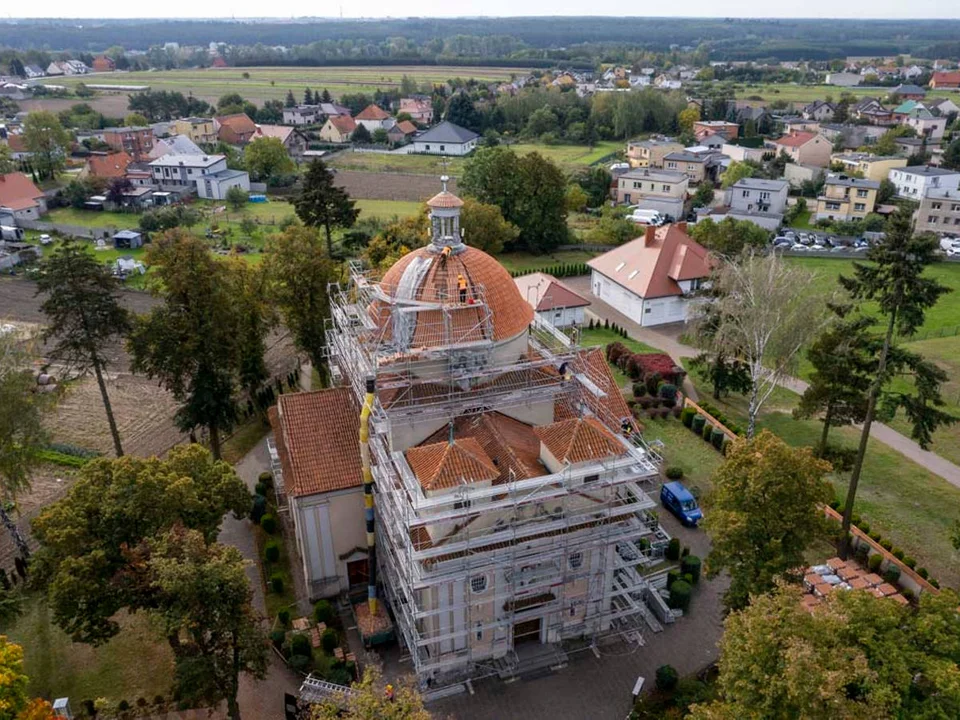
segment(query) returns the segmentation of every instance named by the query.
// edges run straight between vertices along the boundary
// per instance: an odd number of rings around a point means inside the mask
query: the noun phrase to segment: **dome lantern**
[[[435,251],[443,251],[446,247],[451,252],[459,252],[463,249],[462,234],[460,227],[460,214],[463,201],[458,197],[447,190],[448,176],[441,176],[442,190],[427,202],[430,212],[432,247]]]

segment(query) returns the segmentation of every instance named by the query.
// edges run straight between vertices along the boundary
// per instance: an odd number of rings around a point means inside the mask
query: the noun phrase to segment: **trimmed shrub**
[[[282,626],[286,627],[290,624],[291,616],[289,609],[281,609],[277,615],[278,620]]]
[[[908,556],[903,558],[903,563],[911,569],[915,569],[917,564],[915,558]]]
[[[266,496],[268,491],[268,486],[260,482],[255,485],[255,495]]]
[[[684,558],[688,557],[690,554],[690,550],[689,546],[683,546],[683,548],[681,554],[681,559]]]
[[[267,562],[274,563],[278,561],[280,557],[280,549],[279,544],[275,541],[270,541],[265,546],[264,554]]]
[[[270,635],[270,639],[275,648],[279,650],[282,646],[284,642],[285,638],[285,631],[278,629],[271,631]]]
[[[656,670],[656,689],[662,692],[668,693],[675,689],[679,680],[679,675],[676,669],[670,665],[661,665]]]
[[[645,384],[638,382],[634,382],[632,388],[634,397],[641,397],[647,395],[647,389]]]
[[[273,481],[273,477],[271,473],[267,471],[259,473],[258,482],[263,484],[267,487],[271,486]]]
[[[680,416],[681,421],[686,428],[691,428],[696,411],[692,408],[687,407],[682,409]]]
[[[870,524],[864,521],[857,526],[862,532],[868,535],[869,535],[870,531]]]
[[[681,576],[681,580],[691,585],[692,587],[693,583],[693,578],[692,574],[688,573],[683,573]]]
[[[321,645],[325,653],[329,655],[333,653],[334,649],[339,645],[339,639],[337,631],[332,628],[326,628],[321,636]]]
[[[893,546],[892,547],[892,542],[888,540],[881,540],[880,544],[882,548],[888,551],[891,551]]]
[[[290,644],[291,655],[306,655],[308,656],[312,654],[310,639],[306,634],[297,633],[292,636]]]
[[[678,538],[671,538],[666,549],[665,555],[668,560],[675,561],[680,560],[681,545]]]
[[[693,555],[689,555],[682,560],[681,568],[683,573],[691,577],[691,584],[696,584],[699,580],[701,573],[701,569],[702,563],[700,557]]]
[[[683,610],[685,613],[688,609],[692,592],[692,588],[690,584],[683,580],[679,580],[670,587],[669,594],[670,592],[668,604],[671,608]]]
[[[731,443],[730,437],[724,436],[720,447],[720,451],[723,456],[726,456]]]
[[[270,576],[270,587],[271,591],[277,594],[282,594],[284,590],[284,582],[283,578],[278,572]]]
[[[261,519],[260,524],[263,530],[267,533],[272,535],[277,531],[277,521],[275,516],[271,514],[265,514]]]
[[[294,654],[288,659],[289,667],[296,672],[305,673],[309,671],[312,663],[312,657],[300,654]]]
[[[701,436],[704,427],[706,423],[706,417],[698,413],[693,417],[690,426],[693,432]]]
[[[879,543],[882,537],[880,533],[878,532],[871,532],[870,534],[869,532],[869,537],[875,542]]]
[[[870,556],[868,560],[868,568],[871,572],[876,573],[878,572],[883,561],[883,556],[878,553]]]
[[[914,592],[909,588],[904,588],[900,590],[901,595],[908,601],[913,601],[915,598]]]
[[[702,431],[701,436],[704,440],[710,442],[712,435],[714,429],[711,423],[707,422],[704,426]]]
[[[928,579],[929,575],[929,574],[928,570],[924,567],[919,567],[916,571],[919,576],[924,579]]]
[[[329,600],[321,599],[314,605],[314,617],[318,623],[331,624],[335,616],[334,610]]]
[[[937,579],[933,578],[929,578],[929,581],[932,586],[937,589],[940,589],[940,584]]]
[[[125,712],[130,709],[130,703],[126,700],[121,700],[118,704],[117,709],[121,712]]]
[[[714,428],[712,432],[710,439],[713,446],[718,450],[722,450],[723,443],[726,438],[726,434],[722,430],[718,428]]]
[[[646,375],[644,379],[649,393],[654,394],[657,392],[657,388],[662,379],[662,375],[658,372],[651,372]]]
[[[829,507],[834,510],[838,510],[840,506],[840,501],[836,499],[834,499],[829,503]]]
[[[677,466],[671,466],[666,468],[665,473],[666,477],[671,480],[678,480],[684,478],[684,473],[683,469]]]
[[[673,569],[668,571],[667,578],[667,588],[669,589],[673,584],[681,579],[681,571],[677,569]]]
[[[888,566],[883,575],[884,580],[891,584],[898,583],[901,573],[900,567],[892,563],[888,565]]]
[[[265,496],[261,494],[254,495],[250,516],[251,521],[255,524],[260,524],[267,510],[267,501]]]
[[[646,409],[650,408],[653,402],[653,399],[647,396],[642,396],[638,398],[637,403],[642,409]]]
[[[862,565],[866,565],[868,560],[870,549],[869,545],[866,543],[862,543],[857,546],[855,553],[856,558]]]
[[[897,548],[895,548],[892,552],[894,556],[895,557],[899,560],[903,560],[905,556],[905,554],[901,549]]]

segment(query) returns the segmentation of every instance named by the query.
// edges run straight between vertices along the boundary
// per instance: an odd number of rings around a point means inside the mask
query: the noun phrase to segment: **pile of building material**
[[[388,615],[383,603],[377,603],[377,609],[376,614],[371,614],[369,605],[366,601],[353,606],[354,615],[361,638],[365,646],[369,647],[386,643],[394,639],[394,628],[393,623]]]
[[[844,561],[837,556],[828,560],[825,564],[813,566],[807,569],[803,582],[806,593],[803,598],[804,605],[809,609],[815,607],[830,593],[839,590],[863,590],[871,593],[878,597],[887,597],[906,605],[908,601],[893,584],[885,582],[881,576],[864,569],[854,560]]]

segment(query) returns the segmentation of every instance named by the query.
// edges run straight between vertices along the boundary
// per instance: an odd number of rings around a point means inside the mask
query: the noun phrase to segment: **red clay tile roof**
[[[346,388],[335,388],[312,392],[281,395],[275,412],[270,415],[282,464],[284,484],[288,494],[295,497],[359,487],[362,483],[358,436],[359,426],[359,412],[352,392]]]
[[[931,80],[932,83],[942,86],[956,85],[960,85],[960,71],[955,71],[949,72],[943,71],[933,72]]]
[[[408,120],[404,120],[399,122],[395,127],[401,131],[405,135],[410,135],[416,133],[418,128],[415,124]]]
[[[655,229],[647,229],[654,235],[650,241],[644,235],[587,262],[587,264],[619,285],[644,298],[652,298],[682,295],[678,281],[709,277],[713,263],[707,251],[675,223]]]
[[[458,197],[448,191],[444,190],[434,196],[426,203],[428,207],[435,208],[453,208],[462,207],[465,203]]]
[[[391,116],[388,113],[378,106],[374,104],[370,104],[356,116],[356,119],[361,120],[382,120]]]
[[[776,140],[775,144],[787,147],[799,147],[811,141],[816,137],[815,133],[801,131],[786,135]]]
[[[240,113],[223,116],[218,116],[216,119],[220,126],[219,132],[225,141],[230,142],[238,141],[245,136],[249,140],[257,131],[257,125],[244,113]]]
[[[626,452],[624,446],[594,417],[565,420],[545,426],[534,428],[534,432],[557,460],[573,464],[598,460],[605,457],[622,455]]]
[[[330,116],[328,120],[340,133],[345,134],[351,133],[356,129],[357,125],[354,119],[347,115],[341,116]]]
[[[430,265],[422,275],[411,299],[429,302],[443,302],[458,305],[458,275],[464,275],[468,289],[468,303],[449,311],[453,325],[448,334],[443,331],[443,318],[440,310],[430,310],[417,313],[417,320],[410,347],[435,347],[450,342],[464,342],[484,339],[485,330],[479,309],[470,306],[469,302],[482,286],[486,302],[492,314],[493,340],[497,341],[511,338],[526,330],[533,319],[533,309],[522,299],[513,280],[503,266],[491,256],[476,248],[467,246],[443,262],[437,250],[428,246],[412,251],[398,260],[382,277],[381,286],[386,295],[395,296],[404,273],[413,261],[419,259],[428,261]],[[371,307],[371,313],[380,326],[390,322],[390,315],[383,306]],[[392,330],[388,325],[386,335],[391,336]]]
[[[103,155],[91,155],[87,160],[87,168],[89,173],[95,177],[112,178],[124,177],[128,165],[133,162],[133,158],[124,151]]]
[[[454,488],[468,483],[494,480],[500,475],[499,471],[477,440],[471,437],[456,439],[453,443],[443,442],[409,448],[406,452],[406,457],[409,464],[424,490],[434,490]]]
[[[515,278],[515,282],[523,298],[539,312],[549,311],[554,309],[584,307],[590,305],[590,301],[585,298],[555,278],[547,274],[536,272]]]
[[[23,173],[10,173],[0,176],[0,207],[8,207],[14,210],[21,210],[38,205],[37,200],[45,195]]]

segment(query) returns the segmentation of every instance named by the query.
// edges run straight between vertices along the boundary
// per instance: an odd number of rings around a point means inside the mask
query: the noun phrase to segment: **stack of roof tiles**
[[[803,581],[804,587],[807,592],[803,599],[804,606],[811,610],[832,592],[840,590],[864,590],[878,597],[888,597],[902,604],[908,604],[907,600],[894,585],[886,582],[877,574],[864,569],[854,560],[845,561],[835,556],[822,565],[818,565],[808,568]]]

